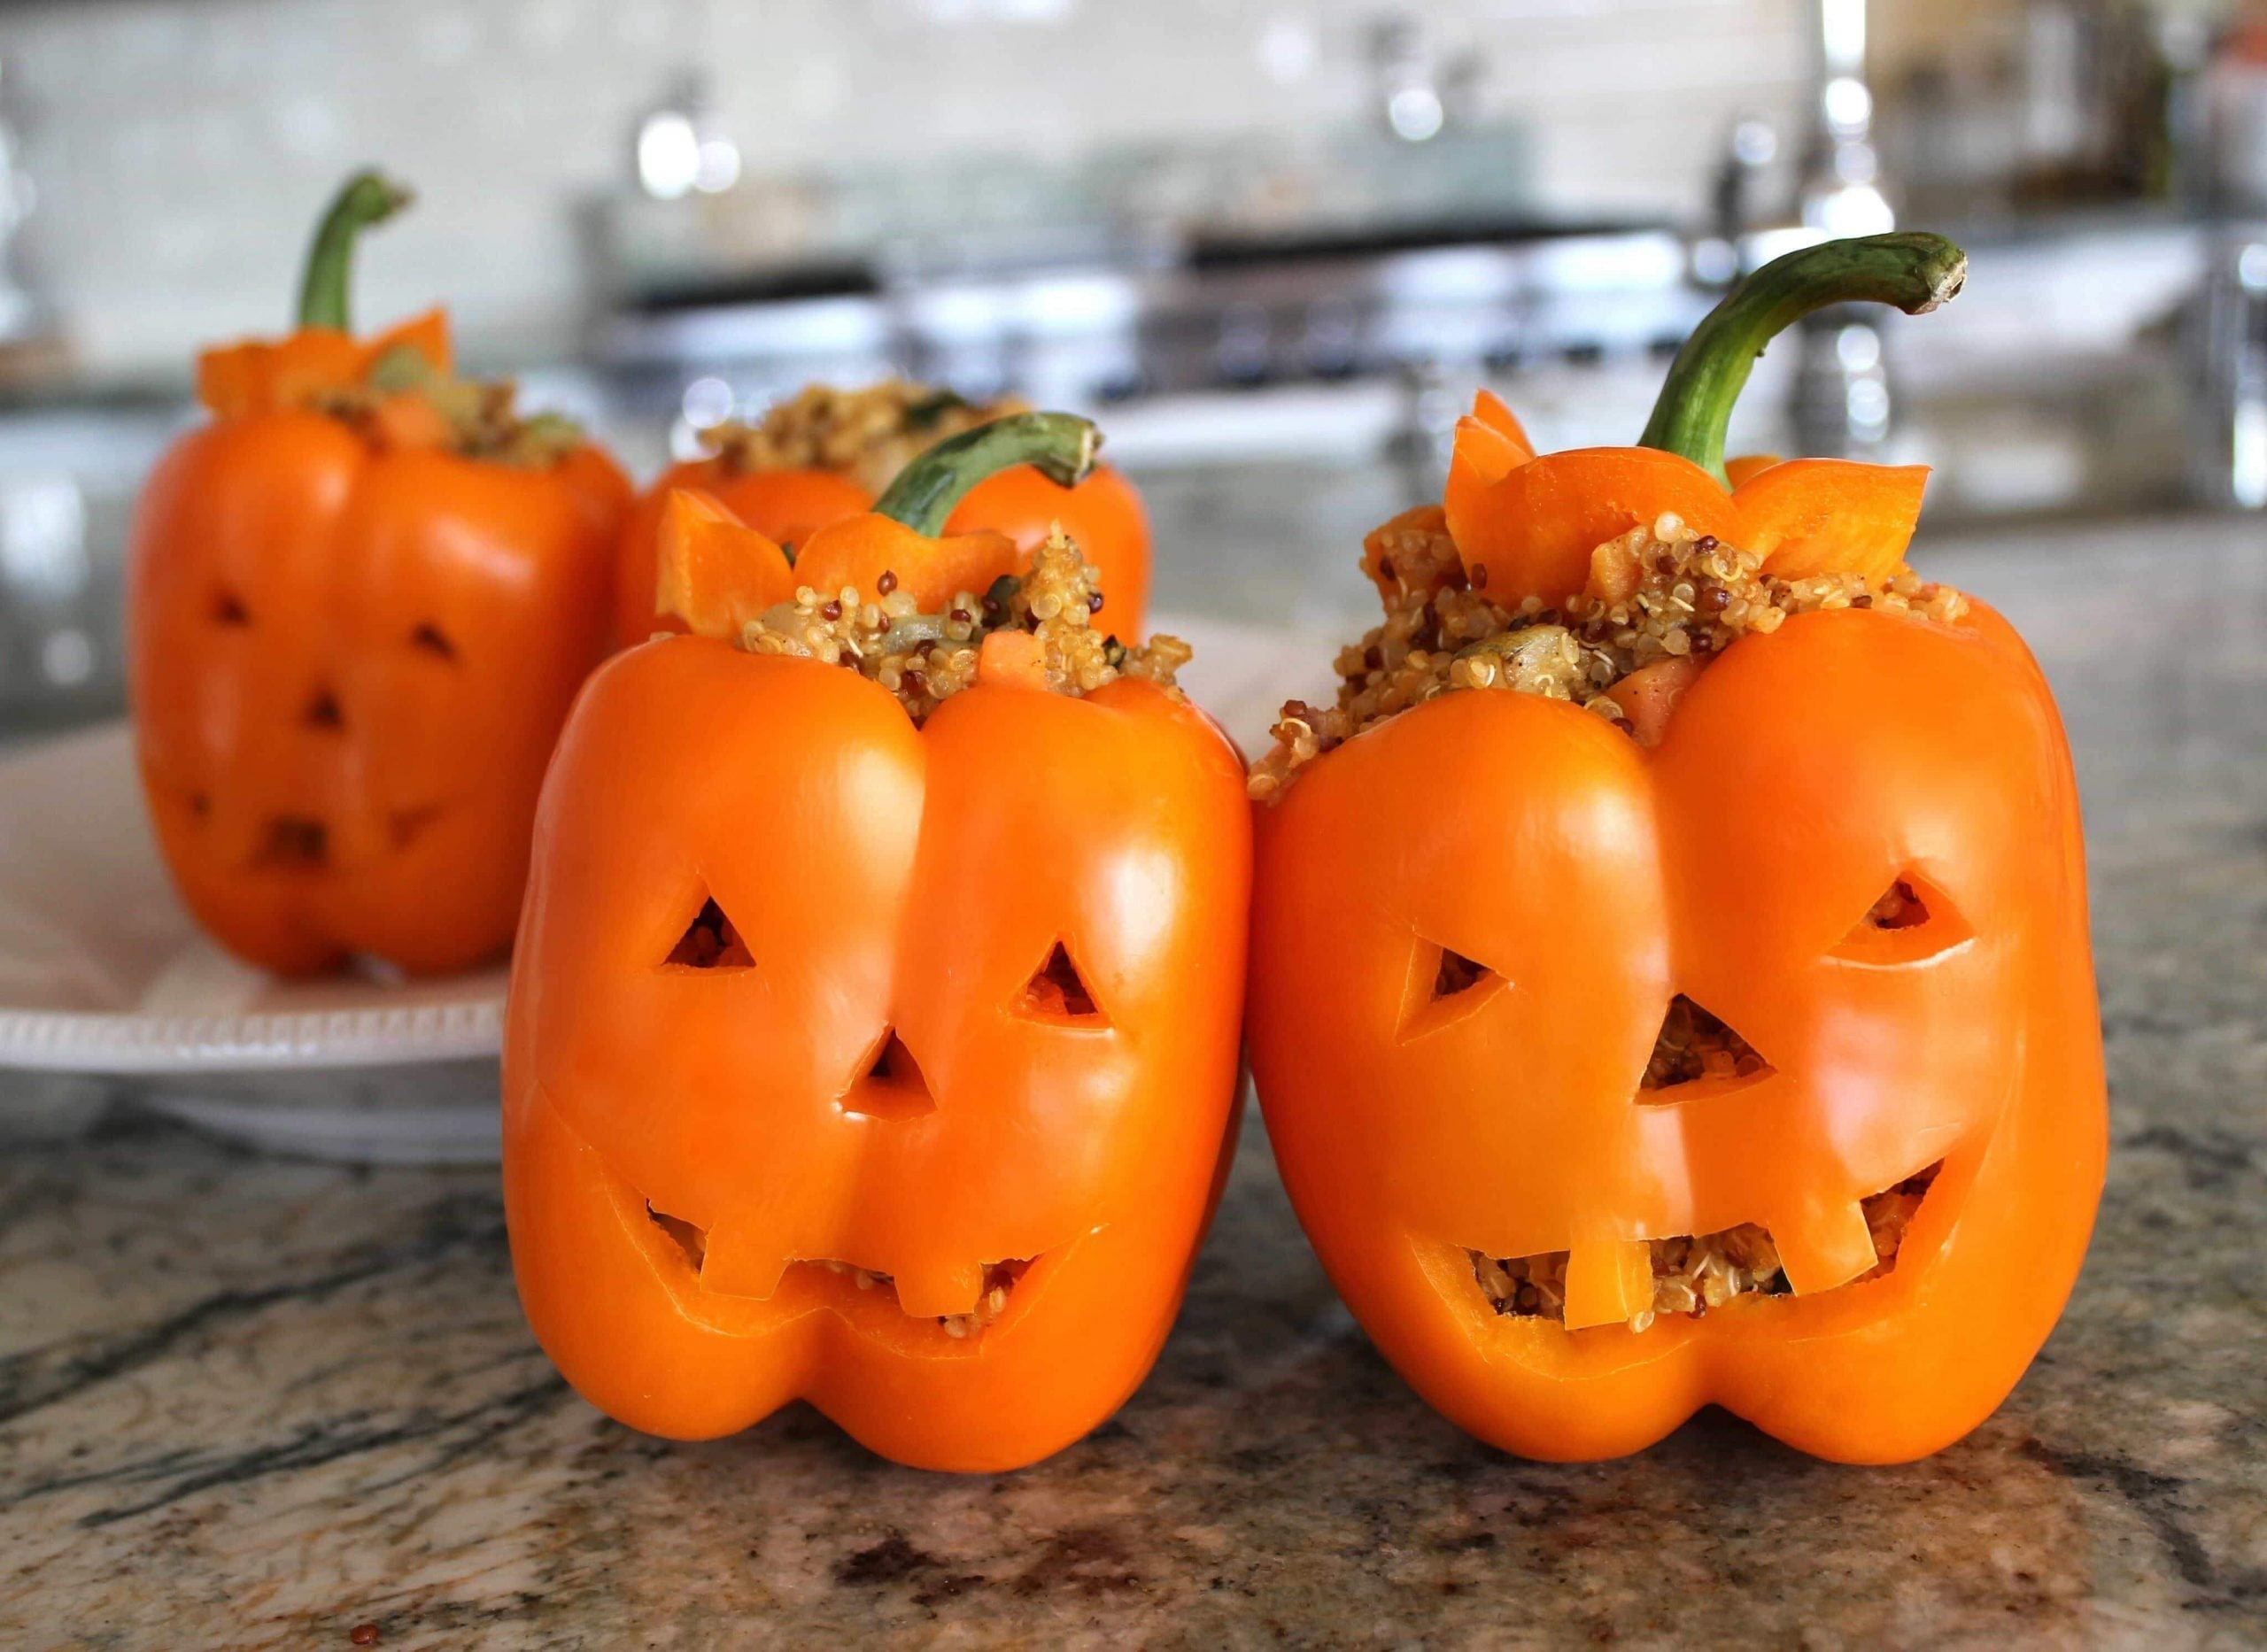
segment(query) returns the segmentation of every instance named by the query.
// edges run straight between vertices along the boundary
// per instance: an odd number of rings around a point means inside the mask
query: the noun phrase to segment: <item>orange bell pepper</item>
[[[211,352],[200,362],[199,389],[213,417],[166,453],[144,487],[132,532],[127,604],[132,710],[143,791],[171,876],[199,922],[236,953],[279,972],[309,972],[360,952],[416,972],[455,969],[502,952],[516,918],[537,790],[566,706],[606,641],[609,551],[630,488],[603,452],[545,424],[541,452],[513,462],[452,451],[453,426],[419,390],[389,388],[398,377],[438,383],[449,368],[445,327],[437,313],[362,344],[346,329],[346,281],[356,234],[397,211],[406,196],[366,174],[343,190],[315,237],[295,334]]]
[[[1854,606],[1804,613],[1639,687],[1626,701],[1638,739],[1568,702],[1515,692],[1443,692],[1319,756],[1258,814],[1250,1005],[1251,1057],[1273,1149],[1298,1215],[1342,1297],[1383,1353],[1432,1405],[1484,1440],[1531,1457],[1590,1460],[1640,1449],[1713,1401],[1811,1454],[1880,1463],[1933,1452],[1977,1425],[2009,1392],[2055,1321],[2079,1268],[2104,1176],[2106,1109],[2077,797],[2053,698],[2008,624],[1978,604],[1954,622]],[[1791,567],[1868,574],[1896,561],[1915,486],[1898,473],[1798,459],[1725,490],[1715,477],[1731,396],[1770,333],[1817,305],[1874,297],[1920,310],[1955,289],[1965,260],[1937,237],[1894,236],[1814,249],[1768,266],[1728,298],[1678,358],[1643,448],[1523,459],[1500,418],[1478,416],[1446,513],[1473,586],[1555,600],[1594,543],[1667,510],[1714,534],[1763,534]],[[1655,1243],[1736,1230],[1767,1228],[1785,1291],[1735,1295],[1703,1314],[1654,1310]],[[1756,1059],[1648,1090],[1640,1082],[1682,996],[1732,1028]],[[1482,1282],[1489,1259],[1513,1259],[1559,1291],[1544,1311],[1500,1309]],[[1879,1254],[1862,1203],[1935,1169],[1896,1248]]]
[[[782,544],[798,548],[818,528],[870,511],[874,498],[852,477],[816,468],[741,469],[722,453],[671,467],[638,502],[623,523],[616,551],[615,629],[617,647],[634,645],[659,631],[682,631],[683,619],[655,606],[655,569],[667,500],[671,492],[690,489],[712,496],[742,522]],[[1112,467],[1096,466],[1068,490],[1032,466],[1015,466],[988,475],[961,498],[944,529],[957,536],[986,529],[1006,535],[1021,550],[1020,567],[1058,521],[1100,575],[1114,631],[1128,642],[1141,636],[1149,577],[1150,541],[1145,508],[1132,484]]]
[[[516,1278],[530,1324],[562,1372],[592,1404],[638,1429],[687,1439],[730,1433],[803,1396],[876,1451],[909,1464],[963,1471],[1014,1467],[1052,1453],[1103,1421],[1143,1378],[1172,1324],[1232,1143],[1250,849],[1236,755],[1203,714],[1149,682],[1122,677],[1080,699],[1048,691],[1033,637],[1001,629],[984,639],[977,681],[917,724],[878,683],[810,658],[744,652],[723,640],[785,572],[778,547],[678,497],[685,563],[671,595],[703,635],[664,637],[618,654],[593,675],[562,736],[536,823],[533,871],[515,960],[504,1058],[505,1194]],[[930,538],[971,483],[1013,461],[1073,479],[1091,459],[1091,427],[1057,415],[1032,415],[964,433],[909,466],[878,512],[824,528],[799,548],[793,576],[948,595],[1017,562],[1002,535]],[[746,598],[708,588],[716,579],[756,586]]]

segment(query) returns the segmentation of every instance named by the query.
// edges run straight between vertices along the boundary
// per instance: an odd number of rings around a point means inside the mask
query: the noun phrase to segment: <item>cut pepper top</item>
[[[409,191],[373,172],[350,178],[318,227],[302,282],[297,329],[281,339],[248,339],[201,352],[197,364],[197,398],[215,417],[225,420],[303,410],[340,420],[379,449],[435,449],[491,462],[543,469],[559,463],[584,444],[580,427],[560,414],[518,413],[514,382],[462,378],[454,372],[447,319],[439,309],[426,313],[368,340],[356,338],[349,327],[349,284],[354,244],[361,230],[386,221],[411,202]]]
[[[1058,524],[1027,562],[1007,536],[987,531],[940,536],[938,529],[968,487],[1005,465],[1033,463],[1067,489],[1089,471],[1097,438],[1087,421],[1060,414],[1025,413],[964,430],[908,465],[873,511],[823,528],[793,552],[742,523],[712,495],[684,489],[670,495],[662,525],[655,606],[697,635],[729,641],[751,652],[802,657],[856,670],[893,694],[917,724],[948,697],[982,681],[1007,682],[1077,697],[1125,675],[1148,679],[1178,694],[1174,675],[1192,652],[1180,639],[1161,635],[1128,646],[1110,633],[1102,576]]]

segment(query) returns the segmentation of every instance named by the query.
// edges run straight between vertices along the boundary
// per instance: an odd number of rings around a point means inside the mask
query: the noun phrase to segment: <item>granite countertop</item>
[[[2257,1253],[2267,1231],[2267,534],[2256,521],[2200,520],[1938,545],[1923,565],[2000,603],[2028,632],[2064,696],[2087,798],[2116,1143],[2093,1251],[2062,1325],[2010,1401],[1970,1439],[1923,1463],[1864,1471],[1810,1462],[1714,1413],[1635,1459],[1592,1466],[1531,1465],[1479,1447],[1425,1409],[1367,1346],[1305,1249],[1252,1128],[1178,1329],[1148,1385],[1087,1441],[1017,1475],[947,1478],[880,1463],[800,1407],[735,1440],[690,1447],[638,1437],[596,1415],[566,1388],[530,1339],[515,1302],[493,1171],[344,1170],[258,1158],[128,1116],[76,1143],[12,1149],[0,1166],[0,1643],[12,1647],[344,1646],[367,1624],[384,1647],[836,1645],[892,1633],[940,1645],[1895,1645],[2255,1644],[2267,1637],[2267,1332]]]

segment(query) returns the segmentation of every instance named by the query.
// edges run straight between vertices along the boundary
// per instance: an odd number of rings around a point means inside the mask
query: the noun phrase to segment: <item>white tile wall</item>
[[[1807,62],[1802,0],[50,0],[0,11],[0,78],[42,198],[28,246],[82,358],[99,373],[177,365],[194,341],[280,324],[311,215],[345,169],[375,159],[420,187],[421,205],[368,249],[360,289],[363,314],[378,320],[444,297],[491,352],[545,349],[564,337],[584,301],[573,209],[624,174],[631,126],[681,66],[700,66],[752,171],[894,160],[934,149],[1056,149],[1073,157],[1104,145],[1296,131],[1364,117],[1363,42],[1371,19],[1389,10],[1423,17],[1442,42],[1481,53],[1484,111],[1533,124],[1541,205],[1571,210],[1697,207],[1724,127],[1739,112],[1796,110]]]

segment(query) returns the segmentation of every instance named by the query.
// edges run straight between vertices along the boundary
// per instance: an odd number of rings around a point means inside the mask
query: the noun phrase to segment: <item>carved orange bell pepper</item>
[[[344,189],[317,233],[293,335],[211,351],[199,361],[199,391],[213,417],[165,456],[144,489],[132,532],[128,600],[131,701],[143,790],[171,876],[201,924],[245,959],[282,972],[313,971],[359,952],[418,972],[453,969],[502,952],[511,935],[525,874],[527,836],[543,768],[569,700],[606,641],[610,549],[630,489],[613,462],[558,420],[512,415],[508,390],[452,379],[445,326],[437,312],[363,343],[347,330],[348,269],[356,234],[395,212],[407,197],[370,174]]]
[[[1102,1422],[1142,1379],[1169,1330],[1226,1159],[1237,1066],[1250,826],[1234,751],[1204,716],[1157,683],[1123,675],[1079,697],[1052,691],[1039,637],[999,617],[951,619],[981,666],[921,720],[854,660],[744,651],[729,641],[789,583],[838,609],[899,595],[931,614],[1015,568],[1020,553],[1002,534],[932,537],[975,479],[1028,461],[1071,483],[1091,463],[1092,427],[1058,415],[1025,415],[955,437],[906,469],[875,513],[833,523],[786,555],[711,502],[679,494],[669,507],[661,583],[693,630],[624,651],[594,674],[561,738],[536,827],[534,868],[515,955],[504,1060],[505,1191],[515,1272],[529,1321],[563,1373],[592,1404],[641,1430],[689,1439],[735,1432],[803,1396],[878,1453],[922,1467],[997,1470],[1043,1457]]]
[[[1509,414],[1484,403],[1461,435],[1445,514],[1469,591],[1546,621],[1613,556],[1615,537],[1655,521],[1768,550],[1764,575],[1828,576],[1814,607],[1654,668],[1653,689],[1610,706],[1476,688],[1436,694],[1322,752],[1259,810],[1250,1021],[1253,1064],[1274,1151],[1299,1216],[1343,1298],[1381,1350],[1428,1401],[1484,1440],[1537,1458],[1593,1459],[1642,1448],[1712,1401],[1812,1454],[1858,1463],[1907,1459],[1950,1443],[2000,1404],[2053,1326],[2079,1268],[2103,1177],[2105,1103],[2077,807],[2065,742],[2046,682],[2013,630],[1981,604],[1891,601],[1920,482],[1911,474],[1807,459],[1761,468],[1732,490],[1719,477],[1724,419],[1748,366],[1774,330],[1818,305],[1880,298],[1920,310],[1956,290],[1965,261],[1938,237],[1894,236],[1814,249],[1765,267],[1705,322],[1673,368],[1643,447],[1533,457]],[[1558,648],[1550,626],[1494,645],[1481,682],[1513,647]],[[1671,583],[1647,599],[1691,605],[1725,590]]]
[[[656,563],[667,500],[677,490],[692,490],[710,495],[743,523],[781,544],[797,548],[816,529],[870,510],[875,497],[850,474],[809,467],[772,468],[749,465],[729,441],[712,455],[672,466],[638,502],[623,524],[616,552],[615,624],[616,646],[630,646],[660,631],[681,630],[683,621],[656,603]],[[1114,467],[1097,465],[1069,490],[1032,466],[1014,466],[984,477],[961,498],[944,529],[956,536],[985,529],[1006,535],[1020,549],[1024,564],[1058,522],[1099,573],[1108,598],[1111,629],[1129,643],[1141,636],[1149,581],[1149,536],[1146,511],[1134,486]]]

